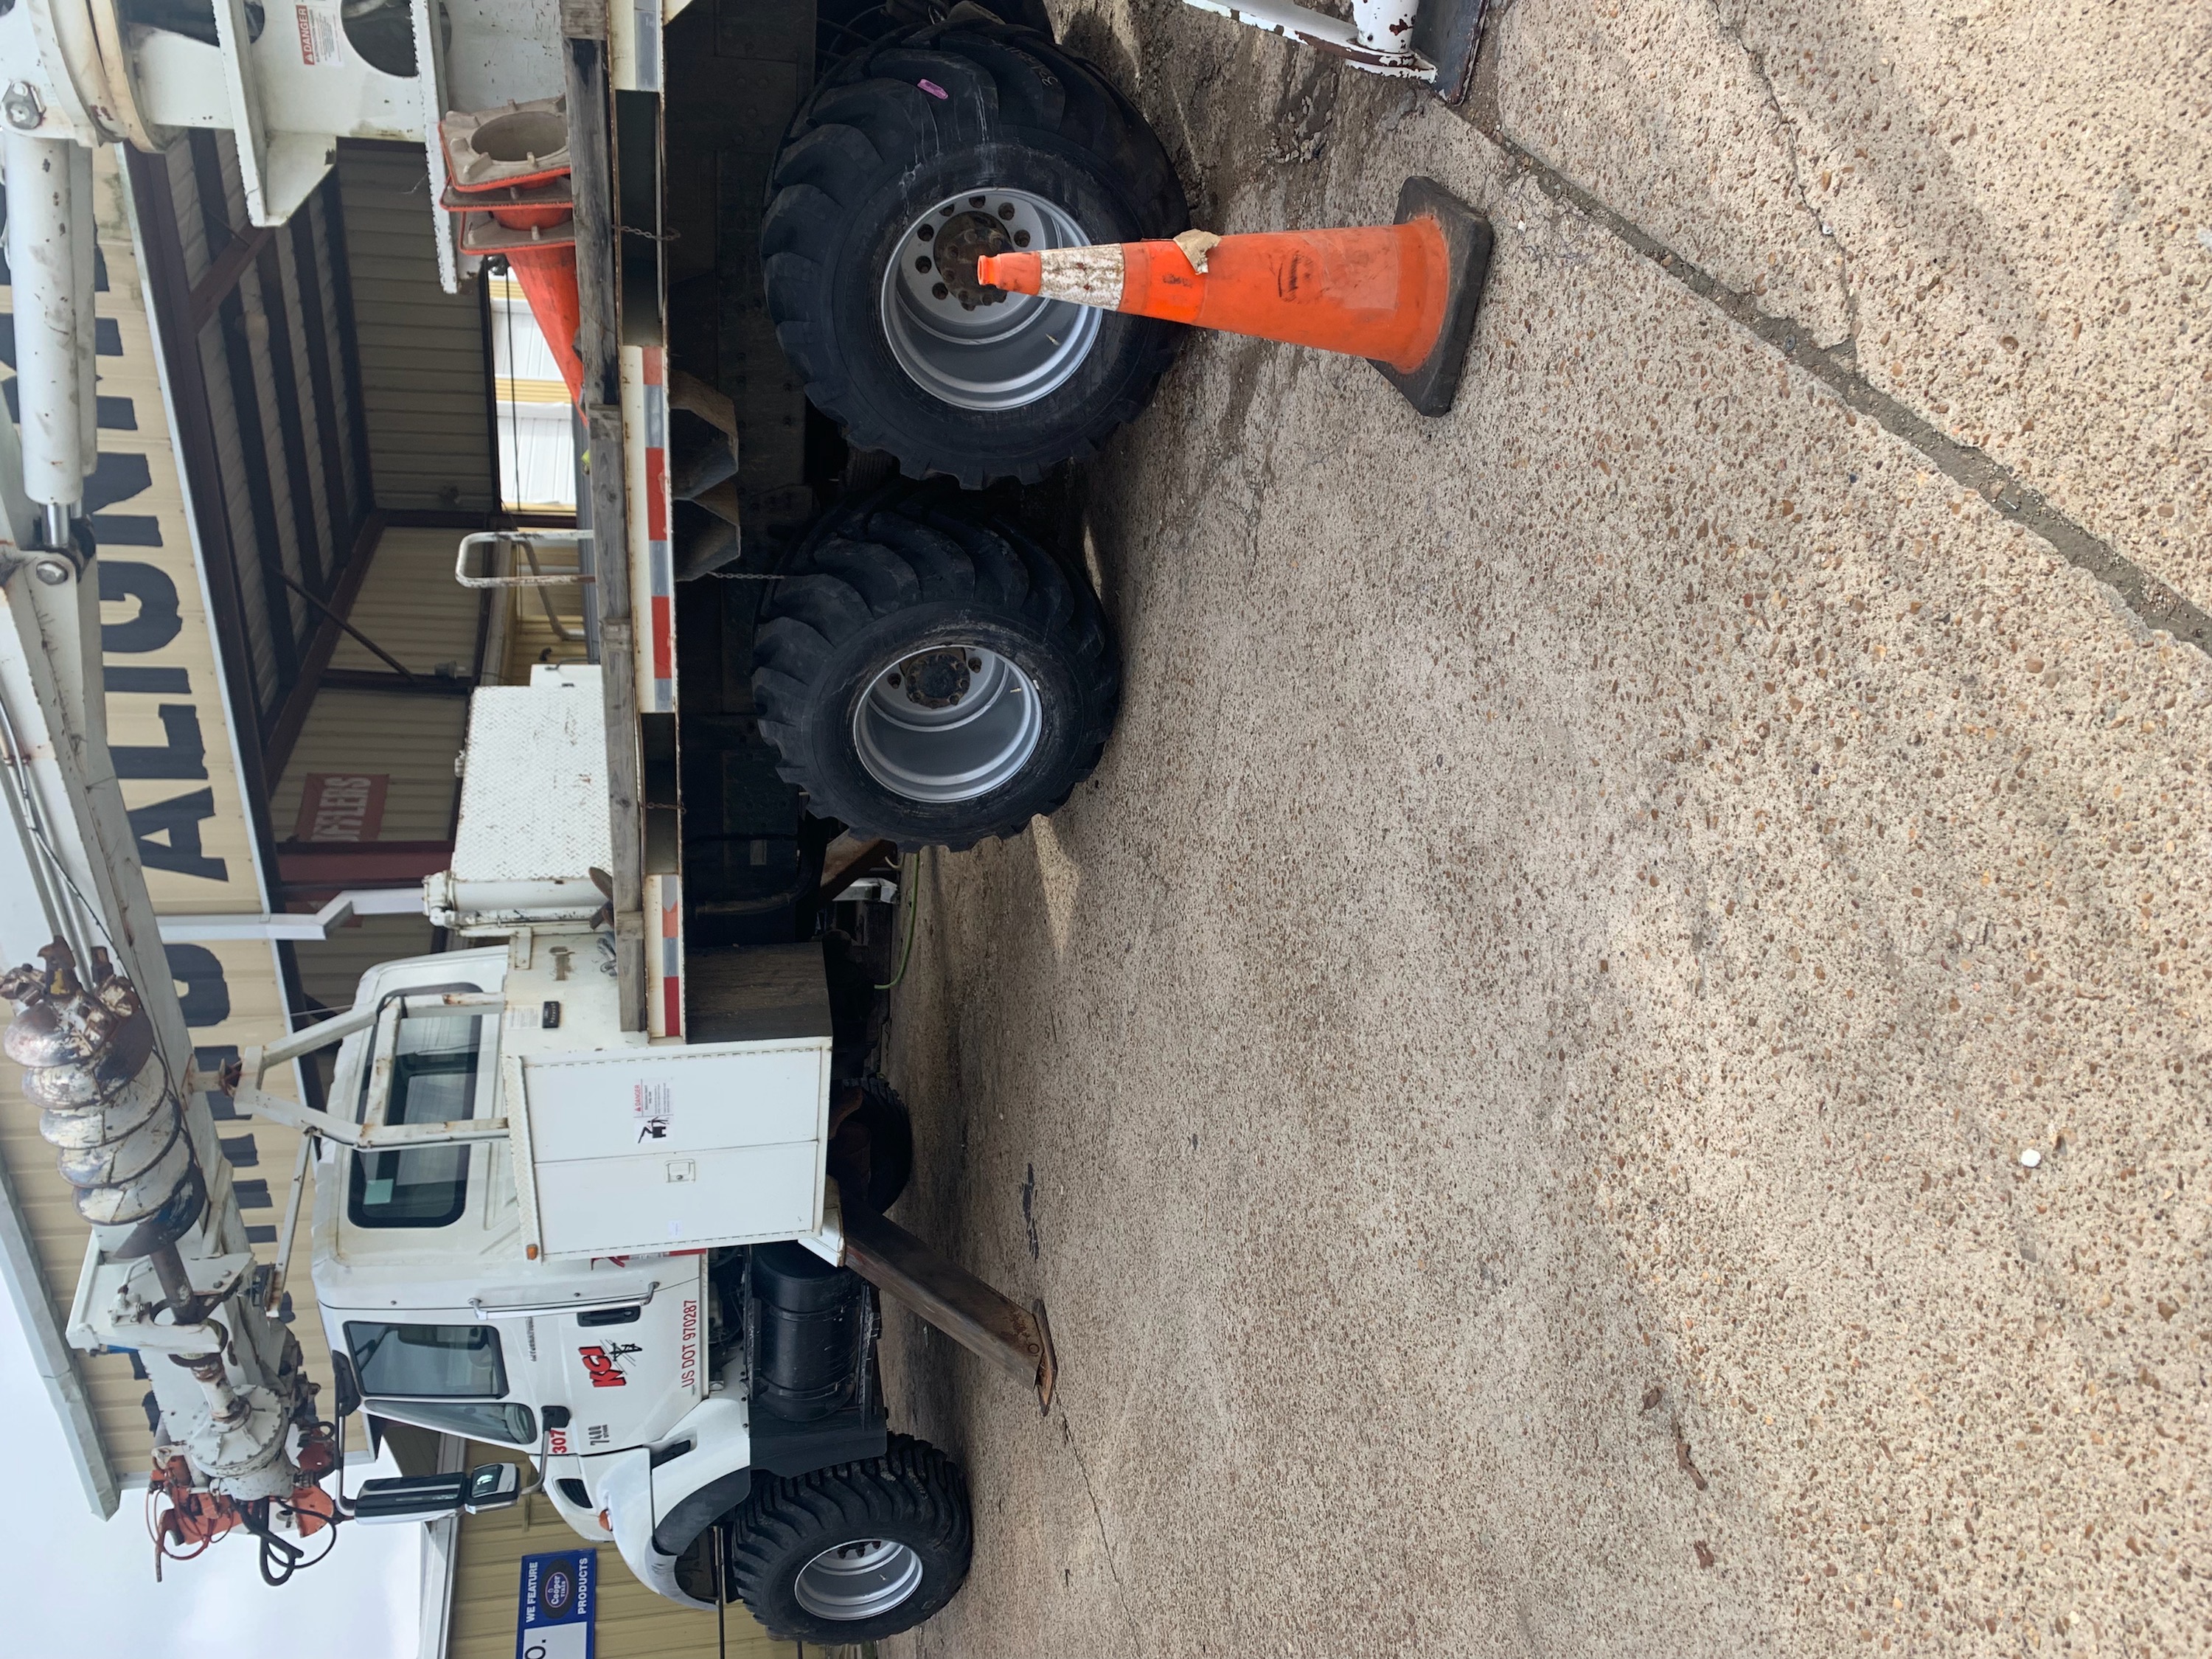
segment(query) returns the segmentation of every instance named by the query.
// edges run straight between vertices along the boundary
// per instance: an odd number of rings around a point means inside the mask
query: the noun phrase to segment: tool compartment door
[[[517,1152],[514,1161],[525,1241],[553,1259],[678,1251],[786,1239],[818,1230],[822,1218],[831,1047],[828,1037],[520,1056],[507,1067]]]

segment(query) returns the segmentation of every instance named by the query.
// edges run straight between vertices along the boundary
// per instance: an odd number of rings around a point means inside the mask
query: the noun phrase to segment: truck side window
[[[363,1395],[496,1398],[505,1394],[507,1386],[498,1333],[489,1324],[440,1325],[414,1323],[348,1322],[345,1326],[347,1343]]]
[[[459,1219],[465,1203],[471,1146],[465,1145],[371,1152],[353,1158],[349,1182],[349,1218],[361,1227],[438,1227]],[[387,1119],[392,1123],[460,1121],[471,1117],[483,1041],[478,1017],[410,1018],[399,1023]]]
[[[389,1417],[444,1432],[482,1441],[524,1445],[533,1445],[538,1437],[535,1416],[527,1406],[514,1403],[447,1404],[411,1400],[378,1400],[368,1401],[368,1407],[380,1417]]]
[[[471,1437],[520,1444],[533,1443],[538,1437],[535,1416],[527,1406],[497,1400],[507,1389],[497,1330],[489,1326],[347,1322],[344,1334],[367,1407],[372,1413]],[[484,1403],[450,1403],[465,1399]]]

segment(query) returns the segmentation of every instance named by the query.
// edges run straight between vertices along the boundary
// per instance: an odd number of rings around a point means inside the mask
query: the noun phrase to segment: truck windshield
[[[354,1158],[349,1184],[349,1220],[362,1227],[438,1227],[457,1220],[465,1208],[471,1147],[465,1145],[373,1152]],[[481,1019],[473,1016],[404,1019],[399,1023],[386,1121],[392,1123],[459,1121],[471,1117],[481,1052]]]
[[[507,1386],[497,1330],[487,1325],[446,1325],[349,1322],[345,1326],[347,1342],[363,1395],[424,1396],[438,1398],[495,1398],[505,1394]]]

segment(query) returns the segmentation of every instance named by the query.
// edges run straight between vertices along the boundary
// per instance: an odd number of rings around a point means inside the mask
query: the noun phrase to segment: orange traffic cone
[[[574,218],[574,206],[563,99],[532,100],[483,112],[451,112],[440,122],[449,178],[441,206],[462,216],[461,251],[465,253],[504,257],[574,402],[581,402],[583,370],[574,343],[580,322]]]
[[[1396,224],[1388,227],[1225,236],[1191,231],[1175,240],[981,256],[977,262],[978,281],[1003,289],[1366,357],[1425,415],[1442,415],[1452,406],[1493,244],[1488,222],[1430,179],[1414,177],[1402,186]]]

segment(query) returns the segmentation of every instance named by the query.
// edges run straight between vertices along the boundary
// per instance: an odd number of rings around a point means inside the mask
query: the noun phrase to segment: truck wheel
[[[1166,154],[1142,118],[1095,70],[1033,30],[963,19],[858,53],[832,73],[799,115],[775,167],[762,235],[769,307],[783,349],[815,404],[837,421],[854,447],[891,453],[909,477],[945,473],[972,489],[1000,477],[1036,482],[1049,466],[1090,454],[1105,434],[1138,413],[1173,356],[1181,330],[1163,322],[1000,291],[977,281],[975,261],[984,253],[1170,237],[1188,228],[1188,205]]]
[[[965,1480],[957,1465],[925,1442],[894,1433],[883,1456],[790,1477],[760,1477],[732,1520],[727,1562],[732,1589],[779,1639],[835,1645],[872,1642],[915,1627],[946,1605],[968,1575],[972,1544],[972,1518]]]
[[[763,605],[752,687],[763,733],[781,754],[780,775],[808,790],[810,811],[909,849],[938,844],[958,851],[986,837],[1011,836],[1059,806],[1098,762],[1119,703],[1119,657],[1090,585],[1017,529],[988,517],[957,492],[942,486],[896,487],[834,515],[815,534]]]

